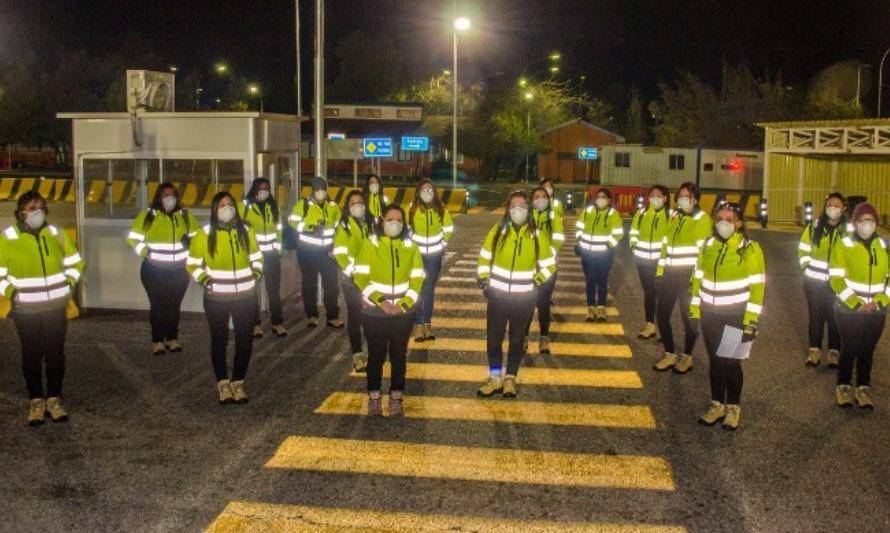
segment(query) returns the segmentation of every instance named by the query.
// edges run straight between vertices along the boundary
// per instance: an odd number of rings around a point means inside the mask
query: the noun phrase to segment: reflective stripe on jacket
[[[220,228],[212,230],[208,224],[198,231],[191,243],[186,268],[195,281],[204,286],[210,296],[218,298],[239,297],[252,294],[262,274],[263,258],[258,246],[253,229],[248,227],[248,242],[242,242],[235,227],[228,229]],[[211,231],[216,231],[216,249],[214,254],[210,254],[208,240]]]
[[[30,309],[38,310],[65,306],[74,286],[81,278],[84,268],[84,263],[74,243],[65,232],[52,225],[46,225],[37,232],[26,231],[22,225],[14,225],[5,229],[0,237],[0,293],[8,298],[14,298],[16,305],[26,311]]]
[[[413,308],[420,295],[424,277],[423,262],[417,246],[409,239],[392,239],[386,236],[380,237],[373,235],[363,241],[355,265],[354,280],[367,303],[378,307],[385,301],[389,301],[406,312]]]
[[[660,257],[662,248],[672,212],[665,207],[658,210],[649,207],[639,209],[635,214],[632,220],[629,233],[629,242],[635,257],[640,259],[657,261]]]
[[[624,233],[622,221],[618,212],[611,207],[601,210],[592,205],[586,208],[576,222],[576,241],[582,251],[595,252],[603,252],[615,247],[620,241]]]
[[[701,210],[689,215],[677,210],[668,225],[664,238],[656,274],[659,276],[663,275],[666,268],[671,269],[676,268],[690,270],[694,268],[699,254],[706,241],[713,233],[713,222],[710,216]]]
[[[340,207],[334,202],[328,199],[321,205],[314,201],[306,199],[300,199],[295,205],[288,220],[289,224],[296,230],[299,243],[315,247],[332,247],[336,226],[341,216]]]
[[[888,243],[875,234],[869,241],[864,241],[856,235],[843,237],[840,244],[833,248],[829,263],[830,285],[841,301],[850,309],[855,309],[866,303],[875,302],[879,308],[887,307],[890,302],[890,288],[888,284],[890,273],[888,266]]]
[[[816,220],[806,226],[801,235],[798,245],[798,261],[805,276],[811,279],[827,282],[829,281],[829,259],[834,248],[841,244],[841,240],[847,233],[842,220],[835,226],[826,226],[825,231],[817,246],[813,241],[813,234],[820,221]]]
[[[702,308],[720,313],[722,308],[744,305],[743,325],[756,325],[762,312],[765,282],[765,263],[762,250],[758,243],[745,239],[741,233],[735,233],[727,242],[715,237],[709,238],[698,257],[692,280],[690,311],[690,317],[700,318]]]
[[[363,243],[369,237],[369,229],[367,225],[359,222],[353,217],[349,216],[345,224],[341,221],[337,226],[335,232],[334,241],[333,256],[344,275],[349,276],[354,276],[356,259]]]
[[[489,231],[481,248],[477,265],[477,274],[479,279],[488,280],[490,288],[499,296],[526,296],[533,291],[536,285],[541,285],[556,273],[556,262],[549,239],[545,234],[538,232],[533,233],[527,223],[517,229],[514,224],[509,223],[504,226],[497,224]],[[494,242],[497,235],[497,243]]]
[[[373,194],[369,192],[368,197],[366,202],[368,211],[374,219],[379,219],[384,206],[389,205],[389,200],[383,193]]]
[[[162,265],[183,266],[188,256],[188,240],[193,237],[199,228],[197,221],[192,215],[177,211],[171,215],[151,209],[146,209],[137,215],[127,236],[127,242],[140,257]],[[149,227],[145,228],[145,220],[149,213],[153,213],[153,220]]]
[[[551,243],[554,254],[561,249],[565,241],[564,219],[561,213],[552,207],[541,211],[532,208],[532,214],[538,231],[547,236]]]
[[[442,253],[453,233],[454,229],[452,218],[447,209],[443,207],[441,219],[436,209],[418,205],[412,215],[410,206],[408,211],[410,235],[412,240],[418,247],[422,255],[429,255]]]
[[[245,199],[239,206],[241,216],[245,223],[254,230],[255,235],[259,249],[263,253],[272,253],[281,251],[282,233],[283,228],[281,222],[275,219],[272,207],[269,202],[259,203],[249,203]]]

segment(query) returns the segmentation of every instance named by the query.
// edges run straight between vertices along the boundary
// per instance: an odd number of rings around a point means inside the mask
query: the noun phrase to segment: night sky
[[[656,97],[658,81],[670,81],[679,69],[689,70],[712,82],[719,81],[722,63],[748,62],[756,74],[780,75],[791,84],[805,84],[817,71],[839,60],[854,59],[876,65],[884,49],[890,45],[890,0],[854,1],[715,1],[480,0],[458,1],[459,10],[472,16],[474,27],[461,41],[461,78],[487,82],[518,77],[524,66],[556,49],[564,55],[563,76],[586,76],[586,89],[594,94],[635,86],[648,98]],[[267,111],[293,111],[293,0],[236,1],[232,0],[0,0],[0,55],[15,57],[25,45],[36,47],[53,40],[97,53],[114,47],[130,32],[152,41],[165,59],[183,69],[224,59],[243,77],[260,81],[265,88]],[[406,57],[423,66],[419,78],[451,67],[451,0],[328,0],[326,12],[328,51],[350,32],[363,31],[375,35],[390,34]],[[311,64],[314,0],[302,0],[304,88],[311,91]],[[329,51],[328,82],[338,69]]]

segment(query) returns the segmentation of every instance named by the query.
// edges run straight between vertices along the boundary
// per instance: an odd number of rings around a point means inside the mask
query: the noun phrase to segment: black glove
[[[477,279],[477,284],[480,289],[484,290],[487,288],[489,284],[488,279],[478,278]]]
[[[751,342],[756,338],[758,329],[756,325],[748,325],[743,327],[743,333],[741,341],[744,343]]]
[[[690,318],[689,322],[690,328],[690,332],[697,337],[700,333],[700,318]]]
[[[574,251],[575,255],[580,256],[581,254],[581,249],[580,244],[576,244],[574,247]]]

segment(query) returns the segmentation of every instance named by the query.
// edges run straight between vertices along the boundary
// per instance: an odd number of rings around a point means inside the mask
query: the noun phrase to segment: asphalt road
[[[183,320],[184,354],[151,357],[145,316],[90,313],[70,324],[65,399],[72,418],[68,425],[25,426],[26,403],[17,336],[10,321],[0,322],[0,529],[14,531],[76,531],[263,530],[358,526],[484,530],[580,529],[641,530],[648,526],[675,531],[887,531],[890,527],[887,449],[890,442],[890,376],[887,335],[878,348],[872,383],[878,408],[872,413],[834,408],[832,371],[804,367],[806,309],[795,259],[795,234],[755,231],[767,254],[767,300],[759,337],[746,370],[741,427],[736,433],[698,426],[696,418],[709,402],[704,347],[696,347],[694,371],[683,377],[650,370],[658,351],[654,342],[635,339],[643,324],[640,284],[624,243],[611,277],[614,311],[610,327],[583,324],[579,263],[567,245],[558,288],[554,355],[526,357],[518,399],[475,401],[473,392],[486,374],[483,345],[484,307],[472,281],[473,253],[496,216],[457,216],[457,231],[443,275],[434,326],[440,338],[432,347],[412,350],[406,419],[371,420],[360,414],[364,379],[352,376],[344,332],[303,329],[302,310],[289,304],[286,317],[291,335],[284,340],[268,336],[256,343],[247,383],[252,402],[245,406],[218,406],[210,363],[206,323],[200,315]]]

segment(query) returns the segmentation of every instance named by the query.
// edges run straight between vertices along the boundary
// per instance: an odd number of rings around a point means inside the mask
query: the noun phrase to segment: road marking
[[[512,424],[541,424],[559,426],[580,426],[649,429],[656,428],[651,410],[646,406],[538,402],[526,401],[497,401],[450,397],[406,396],[404,402],[405,416],[409,418],[482,421]],[[315,410],[316,414],[353,415],[367,415],[367,393],[334,392]]]
[[[583,272],[583,268],[581,267],[580,263],[558,263],[558,272],[561,272],[569,270],[579,272]],[[469,265],[474,267],[478,264],[476,260],[465,259],[462,259],[455,261],[454,265],[463,265],[461,266]],[[475,267],[473,270],[474,274],[476,272]]]
[[[635,371],[617,370],[599,370],[521,367],[517,379],[520,384],[539,386],[567,386],[626,389],[641,389],[643,385],[639,376]],[[481,365],[466,365],[427,363],[412,363],[407,363],[406,378],[423,381],[474,382],[482,383],[488,376],[488,367]],[[390,377],[390,366],[388,362],[384,366],[384,377]],[[365,379],[367,375],[353,372],[350,377]]]
[[[621,336],[626,335],[623,326],[619,323],[599,323],[576,321],[574,322],[551,322],[551,331],[555,333],[568,333],[613,336]],[[434,325],[438,328],[459,329],[486,330],[486,321],[471,317],[437,317],[434,321]],[[538,327],[537,321],[533,320],[531,331],[536,332]],[[592,344],[582,343],[572,343],[581,346],[597,346]],[[459,341],[464,339],[454,339]]]
[[[477,268],[473,267],[455,267],[448,268],[448,274],[464,274],[471,275],[473,280],[475,280],[477,272]],[[585,280],[583,273],[574,271],[570,272],[566,272],[558,269],[558,276],[559,280],[571,279],[578,280]]]
[[[232,501],[228,503],[221,513],[207,529],[208,533],[222,533],[243,532],[256,533],[272,531],[278,532],[357,531],[392,531],[405,532],[428,531],[554,532],[565,531],[611,533],[685,533],[686,529],[680,526],[610,523],[557,522],[508,519],[460,515],[427,514],[367,509],[354,509]]]
[[[435,293],[438,295],[448,294],[446,295],[482,296],[482,291],[477,287],[436,286]],[[584,296],[578,291],[566,291],[556,290],[553,294],[554,298],[560,298],[576,300]],[[557,288],[561,288],[559,282],[557,282]]]
[[[476,284],[477,282],[475,275],[471,277],[467,276],[441,276],[438,281],[443,282],[449,282],[471,284]],[[571,287],[578,288],[582,288],[586,287],[586,283],[583,281],[559,280],[557,282],[557,286],[561,288],[566,288]]]
[[[435,305],[435,310],[458,311],[474,311],[486,313],[486,303],[482,301],[436,300]],[[551,306],[551,313],[557,315],[574,315],[587,316],[587,306],[557,305]],[[620,316],[616,307],[606,307],[606,312],[608,316]]]

